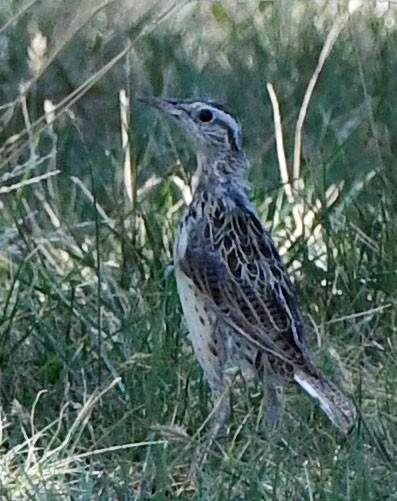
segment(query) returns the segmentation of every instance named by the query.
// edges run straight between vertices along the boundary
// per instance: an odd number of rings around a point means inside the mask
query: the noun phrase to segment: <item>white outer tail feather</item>
[[[312,397],[319,401],[321,408],[335,426],[344,434],[348,434],[353,427],[356,416],[356,411],[351,401],[330,381],[322,375],[316,377],[300,371],[296,371],[294,375],[294,380]]]

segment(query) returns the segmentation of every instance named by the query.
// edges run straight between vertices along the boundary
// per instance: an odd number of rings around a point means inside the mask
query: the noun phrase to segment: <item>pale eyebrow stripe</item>
[[[233,116],[228,113],[224,111],[214,107],[217,116],[219,121],[224,123],[228,129],[232,133],[236,147],[239,148],[241,145],[241,134],[239,125],[237,121]]]
[[[205,107],[213,112],[214,115],[219,124],[225,126],[228,133],[229,139],[232,139],[236,149],[240,149],[242,140],[241,137],[241,129],[238,121],[233,114],[225,110],[223,106],[209,101],[198,101],[192,103],[197,111]]]

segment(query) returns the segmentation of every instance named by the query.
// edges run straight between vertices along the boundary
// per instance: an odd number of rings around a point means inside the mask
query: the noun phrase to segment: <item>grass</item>
[[[297,190],[289,191],[279,174],[283,159],[275,150],[275,133],[283,135],[287,169],[292,169],[296,123],[306,91],[335,18],[346,15],[347,2],[311,2],[273,2],[161,4],[162,11],[146,5],[71,3],[67,10],[62,2],[22,2],[0,7],[4,27],[0,34],[4,63],[1,71],[0,222],[0,495],[1,499],[262,500],[392,500],[397,498],[396,458],[397,352],[396,338],[397,256],[395,153],[395,108],[394,75],[396,34],[394,5],[381,14],[369,3],[352,14],[328,54],[310,99],[302,130],[302,153]],[[312,400],[295,387],[286,388],[284,417],[277,434],[269,435],[263,427],[260,387],[236,377],[232,397],[233,410],[225,439],[214,445],[207,464],[198,462],[199,452],[207,440],[212,407],[207,386],[187,341],[172,270],[172,245],[195,161],[174,125],[132,102],[132,119],[126,144],[131,150],[134,203],[128,198],[124,169],[126,153],[121,144],[118,91],[124,87],[130,94],[209,95],[225,102],[242,118],[247,153],[253,164],[249,175],[254,203],[273,235],[293,276],[308,325],[308,340],[317,363],[354,398],[360,414],[356,429],[346,440],[339,436]],[[270,100],[266,83],[271,81],[281,113],[281,123],[273,125],[275,102]],[[207,24],[205,37],[199,34],[200,19]]]

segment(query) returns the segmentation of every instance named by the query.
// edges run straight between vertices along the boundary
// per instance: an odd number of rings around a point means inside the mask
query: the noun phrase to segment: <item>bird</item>
[[[209,384],[216,410],[213,428],[214,437],[224,427],[230,412],[229,386],[227,382],[227,366],[234,365],[257,376],[263,385],[267,420],[270,426],[278,424],[280,407],[279,388],[287,382],[295,383],[316,400],[333,425],[344,435],[350,434],[356,419],[356,410],[353,403],[313,362],[306,339],[306,328],[297,296],[283,261],[269,231],[265,229],[249,197],[249,186],[244,176],[250,165],[242,147],[242,128],[236,117],[223,106],[211,100],[145,97],[139,100],[176,119],[191,143],[197,159],[196,180],[191,202],[186,208],[180,223],[174,247],[174,261],[177,289],[195,355]]]

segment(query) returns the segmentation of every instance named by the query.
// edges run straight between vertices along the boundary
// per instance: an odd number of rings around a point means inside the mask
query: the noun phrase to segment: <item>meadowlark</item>
[[[290,381],[297,383],[311,396],[318,400],[322,409],[334,425],[345,435],[352,429],[356,414],[352,402],[313,364],[305,338],[305,327],[301,311],[290,279],[277,249],[270,235],[263,226],[248,197],[248,186],[243,177],[249,164],[243,152],[241,127],[237,119],[222,106],[211,101],[150,98],[141,98],[142,101],[172,116],[178,121],[193,144],[197,158],[196,185],[191,202],[184,212],[174,247],[174,259],[177,287],[194,351],[212,390],[212,396],[217,405],[214,427],[215,435],[227,421],[229,410],[228,388],[224,370],[229,362],[245,370],[249,369],[263,381],[267,403],[267,418],[272,423],[278,419],[278,382]]]

